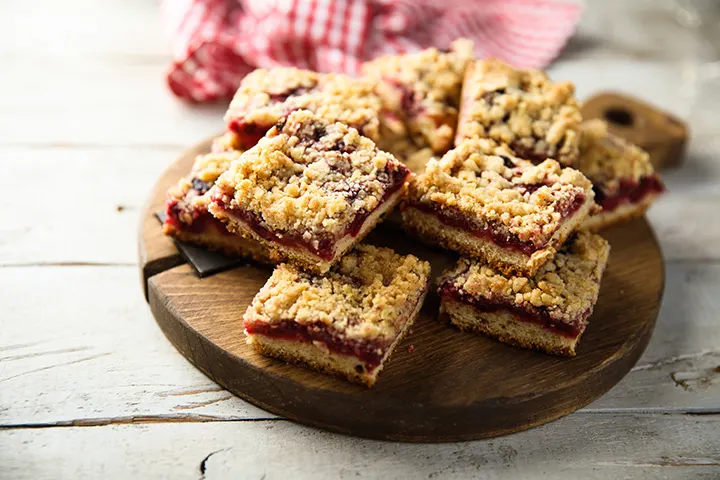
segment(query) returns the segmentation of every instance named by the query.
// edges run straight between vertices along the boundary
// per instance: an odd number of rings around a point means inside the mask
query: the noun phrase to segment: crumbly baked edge
[[[214,251],[219,251],[229,256],[247,258],[266,264],[274,263],[271,259],[268,250],[258,243],[238,235],[229,235],[211,231],[201,233],[187,232],[170,227],[164,229],[165,235],[171,236],[182,242],[198,245]]]
[[[564,222],[551,238],[545,247],[534,252],[530,255],[516,250],[499,246],[490,240],[475,236],[464,230],[443,223],[435,215],[423,212],[407,204],[403,206],[401,213],[403,226],[409,233],[416,235],[421,239],[430,244],[435,245],[477,258],[484,259],[506,274],[519,274],[532,276],[546,263],[553,258],[557,250],[564,242],[580,225],[594,206],[594,202],[586,201],[584,205],[568,218]]]
[[[602,211],[588,216],[582,223],[581,228],[595,232],[619,224],[627,222],[635,218],[642,217],[652,204],[661,195],[657,194],[652,194],[644,197],[640,202],[634,203],[624,203],[609,212]]]
[[[374,140],[379,139],[379,116],[381,108],[380,98],[372,92],[373,82],[366,78],[334,73],[322,73],[294,67],[276,67],[269,69],[259,68],[250,73],[243,79],[224,116],[225,123],[229,125],[235,121],[240,121],[258,126],[265,126],[269,128],[286,115],[288,110],[309,109],[333,122],[337,121],[354,126],[364,135]],[[282,101],[271,100],[279,86],[282,94],[289,94]],[[307,89],[302,93],[293,92],[299,88]],[[248,149],[254,145],[245,145]]]
[[[645,177],[653,176],[655,172],[647,152],[628,141],[609,132],[607,122],[597,119],[585,120],[581,125],[580,156],[575,167],[582,172],[594,183],[608,183],[612,184],[625,179],[638,182]]]
[[[324,274],[353,246],[357,244],[380,222],[381,218],[395,207],[401,199],[405,188],[403,187],[394,193],[373,211],[365,220],[358,234],[354,237],[347,235],[336,242],[335,247],[335,254],[331,260],[326,260],[302,247],[297,248],[281,245],[275,242],[264,239],[256,233],[244,222],[223,209],[218,207],[213,202],[209,206],[210,212],[217,218],[222,221],[231,232],[258,242],[269,249],[271,258],[278,263],[285,260],[301,267],[306,270],[319,274]]]
[[[241,143],[239,139],[235,133],[231,131],[227,131],[219,136],[213,139],[211,144],[210,153],[218,153],[234,151],[241,151],[242,147]]]
[[[557,202],[564,200],[573,202],[583,199],[577,197],[578,191],[582,191],[586,202],[594,199],[592,184],[583,174],[573,168],[563,168],[556,160],[548,159],[537,165],[514,156],[508,147],[487,139],[472,139],[466,141],[447,153],[439,160],[430,160],[427,164],[424,173],[412,176],[408,187],[408,203],[451,208],[470,219],[491,219],[499,223],[511,234],[526,241],[532,239],[537,245],[548,242],[564,220],[557,212]],[[525,193],[518,187],[524,184],[537,186],[532,192]]]
[[[363,361],[354,356],[336,353],[316,347],[312,344],[291,340],[273,338],[260,334],[246,334],[248,343],[262,355],[280,359],[284,361],[303,365],[326,374],[340,376],[354,383],[362,384],[369,388],[375,384],[377,378],[397,346],[406,335],[416,320],[423,305],[428,291],[427,286],[418,297],[413,310],[409,312],[407,320],[393,342],[388,348],[380,363],[372,372],[368,372]],[[358,364],[364,368],[361,374],[356,371]]]
[[[518,347],[543,351],[549,354],[560,356],[571,357],[576,356],[576,346],[585,329],[587,321],[582,330],[576,337],[570,337],[549,331],[540,325],[518,320],[512,313],[506,311],[486,312],[479,312],[470,305],[457,300],[443,297],[441,301],[440,312],[449,318],[452,324],[465,331],[483,334],[504,343]]]

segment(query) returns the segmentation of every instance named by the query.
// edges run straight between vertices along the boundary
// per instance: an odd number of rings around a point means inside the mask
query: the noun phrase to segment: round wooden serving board
[[[382,439],[421,442],[437,442],[487,438],[527,429],[564,416],[590,403],[614,386],[633,366],[645,348],[652,333],[663,290],[664,276],[662,256],[651,229],[643,218],[601,233],[612,245],[609,264],[602,281],[600,297],[575,357],[567,360],[508,346],[484,337],[462,332],[437,320],[438,298],[431,292],[411,332],[397,348],[373,388],[368,389],[297,366],[262,357],[246,346],[241,318],[247,306],[271,273],[271,267],[249,264],[202,279],[179,256],[171,240],[163,236],[153,213],[162,210],[165,190],[190,170],[194,157],[209,150],[209,140],[185,152],[158,181],[141,220],[139,243],[141,273],[153,315],[168,338],[187,359],[214,381],[240,397],[268,411],[308,425],[352,435]],[[379,226],[365,241],[430,260],[434,277],[455,261],[455,254],[426,247],[391,226]]]

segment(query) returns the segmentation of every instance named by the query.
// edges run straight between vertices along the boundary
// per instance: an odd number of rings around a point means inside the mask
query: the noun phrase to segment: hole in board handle
[[[624,108],[613,107],[605,110],[603,113],[606,120],[616,125],[627,127],[632,126],[634,122],[634,116],[632,112]]]

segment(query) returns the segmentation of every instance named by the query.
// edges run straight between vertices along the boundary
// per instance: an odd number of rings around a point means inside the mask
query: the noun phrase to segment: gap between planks
[[[114,425],[143,424],[172,423],[233,423],[256,422],[292,422],[292,420],[282,417],[229,418],[209,415],[187,414],[169,414],[165,415],[152,415],[88,418],[70,420],[55,422],[26,423],[16,424],[0,424],[0,430],[84,427],[98,427]],[[576,411],[571,415],[609,415],[642,417],[653,416],[703,416],[720,415],[720,406],[716,408],[629,408],[583,409]]]
[[[44,267],[101,267],[105,268],[110,267],[136,267],[138,266],[137,262],[99,262],[70,261],[66,262],[34,262],[8,263],[0,264],[0,268],[21,268]]]

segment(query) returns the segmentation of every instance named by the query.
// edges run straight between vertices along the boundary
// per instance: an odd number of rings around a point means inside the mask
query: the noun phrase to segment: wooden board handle
[[[655,107],[629,96],[611,92],[603,92],[592,97],[586,101],[582,108],[583,119],[590,119],[599,118],[607,121],[611,132],[645,149],[650,155],[651,161],[656,170],[679,166],[682,161],[689,133],[687,125],[676,117]]]

